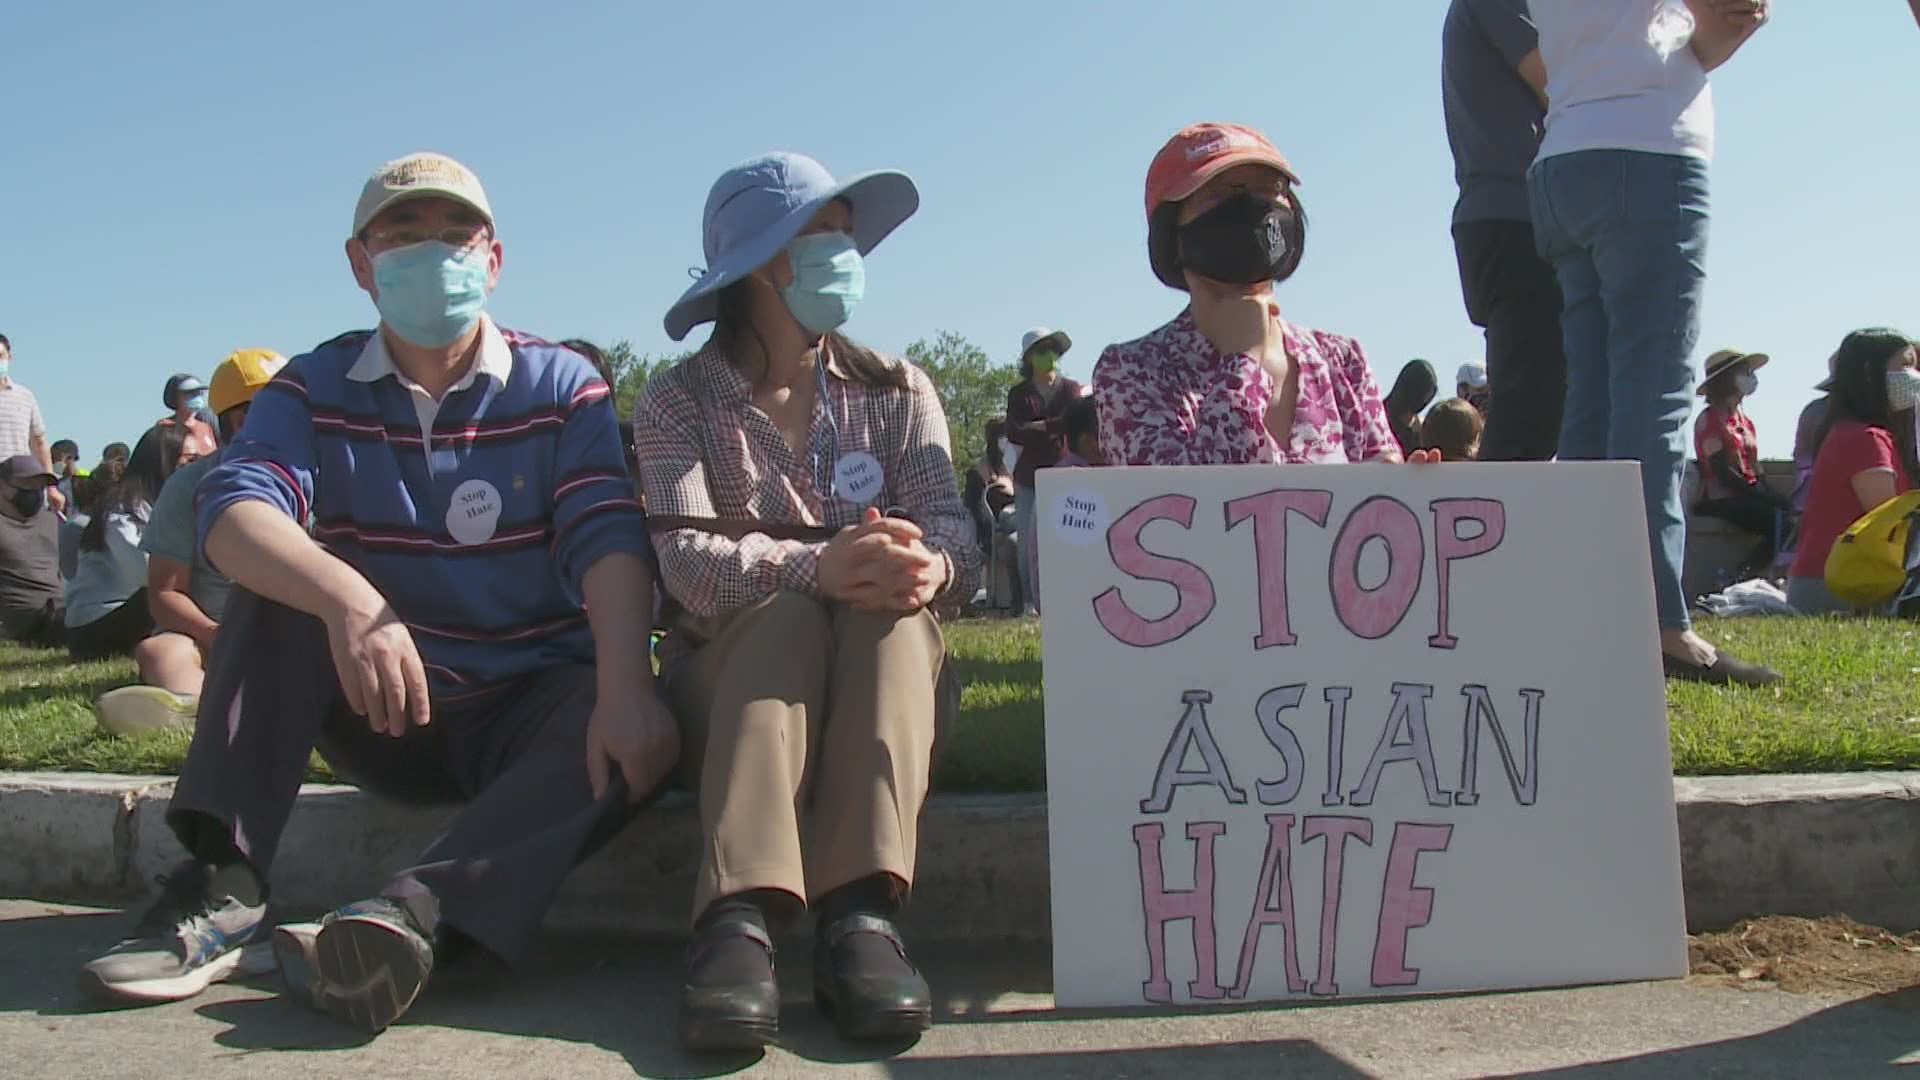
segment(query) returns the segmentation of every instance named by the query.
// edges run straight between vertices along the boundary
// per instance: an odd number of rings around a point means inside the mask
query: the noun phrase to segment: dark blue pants
[[[325,627],[321,620],[235,588],[209,663],[192,745],[169,808],[168,821],[189,851],[204,852],[208,836],[229,838],[264,880],[269,878],[278,843],[315,748],[342,777],[383,798],[411,804],[465,804],[440,837],[381,891],[387,896],[431,896],[442,920],[511,962],[523,955],[566,874],[629,821],[635,811],[618,776],[601,799],[593,799],[585,764],[585,735],[595,696],[594,669],[588,665],[555,666],[475,697],[432,704],[431,723],[397,738],[377,733],[347,706],[333,666]]]

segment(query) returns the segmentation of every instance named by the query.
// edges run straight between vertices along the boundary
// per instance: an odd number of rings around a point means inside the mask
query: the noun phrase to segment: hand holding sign
[[[830,598],[869,610],[915,611],[924,606],[939,588],[944,563],[923,545],[920,527],[905,519],[883,517],[877,509],[867,508],[861,524],[841,531],[827,546],[820,556],[818,573],[822,592]]]

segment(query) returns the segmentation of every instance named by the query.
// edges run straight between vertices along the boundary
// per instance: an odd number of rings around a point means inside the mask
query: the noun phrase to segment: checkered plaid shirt
[[[859,451],[871,454],[881,466],[884,486],[870,506],[907,515],[923,529],[925,546],[946,558],[951,571],[941,597],[971,597],[978,578],[980,558],[972,521],[958,495],[945,416],[932,383],[923,371],[901,359],[908,387],[872,386],[846,377],[830,360],[824,400],[816,400],[808,454],[796,454],[770,418],[751,403],[751,387],[720,348],[711,343],[690,359],[650,378],[636,407],[635,426],[641,484],[649,516],[711,518],[842,528],[858,523],[865,507],[830,493],[836,460]],[[668,592],[692,615],[712,618],[750,605],[783,590],[818,595],[818,558],[826,545],[750,534],[740,539],[694,529],[677,529],[655,534],[661,577]]]
[[[40,409],[32,392],[18,382],[10,380],[0,381],[0,460],[31,453],[31,440],[36,437],[44,438],[44,426]]]

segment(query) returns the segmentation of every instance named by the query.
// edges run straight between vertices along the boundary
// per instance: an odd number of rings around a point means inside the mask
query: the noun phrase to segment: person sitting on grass
[[[1017,567],[1018,553],[1017,537],[1013,532],[1015,492],[1005,454],[1005,417],[992,417],[983,425],[984,449],[966,473],[962,485],[962,501],[974,521],[976,541],[987,570],[973,602],[975,607],[1020,610],[1021,601]]]
[[[1441,462],[1463,462],[1477,460],[1480,440],[1484,427],[1484,420],[1480,412],[1466,399],[1452,398],[1434,405],[1429,411],[1419,431],[1423,448],[1438,454]]]
[[[1755,536],[1756,543],[1735,569],[1734,581],[1742,581],[1768,572],[1773,564],[1782,527],[1792,509],[1790,501],[1767,485],[1760,464],[1756,427],[1742,405],[1758,388],[1757,371],[1769,361],[1767,355],[1723,348],[1707,358],[1703,383],[1698,392],[1708,403],[1695,422],[1694,437],[1701,492],[1695,507],[1696,515],[1721,519]]]
[[[1814,463],[1794,561],[1788,577],[1787,600],[1799,613],[1811,615],[1845,613],[1854,610],[1827,587],[1824,571],[1832,549],[1849,527],[1863,515],[1910,489],[1920,472],[1911,435],[1915,408],[1920,405],[1920,371],[1916,371],[1916,345],[1902,334],[1889,329],[1867,329],[1848,334],[1834,358],[1829,410],[1813,442]]]
[[[345,248],[352,275],[381,313],[377,330],[347,333],[294,360],[252,399],[239,441],[199,485],[196,531],[209,562],[234,583],[206,674],[194,736],[165,818],[188,855],[125,940],[83,968],[82,984],[113,1002],[183,1000],[257,962],[273,859],[314,750],[366,790],[407,803],[465,803],[423,855],[374,895],[308,924],[275,929],[270,944],[289,994],[368,1034],[404,1016],[449,953],[474,945],[511,964],[527,957],[547,907],[574,866],[618,831],[676,763],[679,739],[645,662],[652,575],[647,531],[620,453],[610,389],[579,354],[497,326],[482,313],[504,257],[479,179],[452,158],[422,153],[380,166],[362,188]]]
[[[43,647],[57,647],[63,643],[64,594],[58,567],[58,516],[48,506],[45,493],[54,478],[32,454],[24,454],[0,463],[0,630],[8,640]]]
[[[178,425],[157,425],[141,438],[121,479],[98,492],[79,540],[75,572],[68,586],[65,618],[67,646],[72,659],[84,661],[131,655],[136,646],[151,633],[154,625],[147,601],[147,557],[140,544],[151,518],[152,504],[170,475],[195,459],[196,444],[187,429]]]
[[[208,562],[198,548],[194,517],[194,494],[202,477],[225,457],[225,450],[186,465],[169,478],[157,498],[140,546],[147,556],[147,602],[157,630],[133,649],[141,683],[107,692],[94,706],[103,729],[126,736],[164,727],[192,725],[203,680],[206,657],[211,653],[230,585]],[[244,420],[253,395],[282,369],[287,360],[272,350],[248,349],[235,352],[218,366],[211,381],[210,398],[223,447],[231,446]]]

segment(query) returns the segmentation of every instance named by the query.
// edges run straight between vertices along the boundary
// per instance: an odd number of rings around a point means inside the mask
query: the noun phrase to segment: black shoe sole
[[[821,1014],[830,1019],[842,1037],[855,1041],[887,1042],[915,1039],[932,1027],[931,1006],[883,1009],[842,1009],[827,990],[816,986],[814,993],[815,1006]]]
[[[327,924],[316,938],[315,949],[319,972],[318,1005],[332,1018],[369,1034],[379,1034],[407,1012],[426,984],[431,962],[420,957],[418,943],[402,931],[372,920],[345,918]]]
[[[1760,688],[1776,685],[1783,681],[1783,677],[1769,669],[1744,663],[1729,657],[1724,662],[1708,668],[1663,656],[1663,675],[1669,680],[1724,687],[1737,686]]]
[[[772,1017],[727,1017],[694,1013],[683,1011],[679,1021],[679,1036],[684,1047],[695,1052],[744,1052],[762,1049],[776,1040],[779,1032],[778,1018]]]

